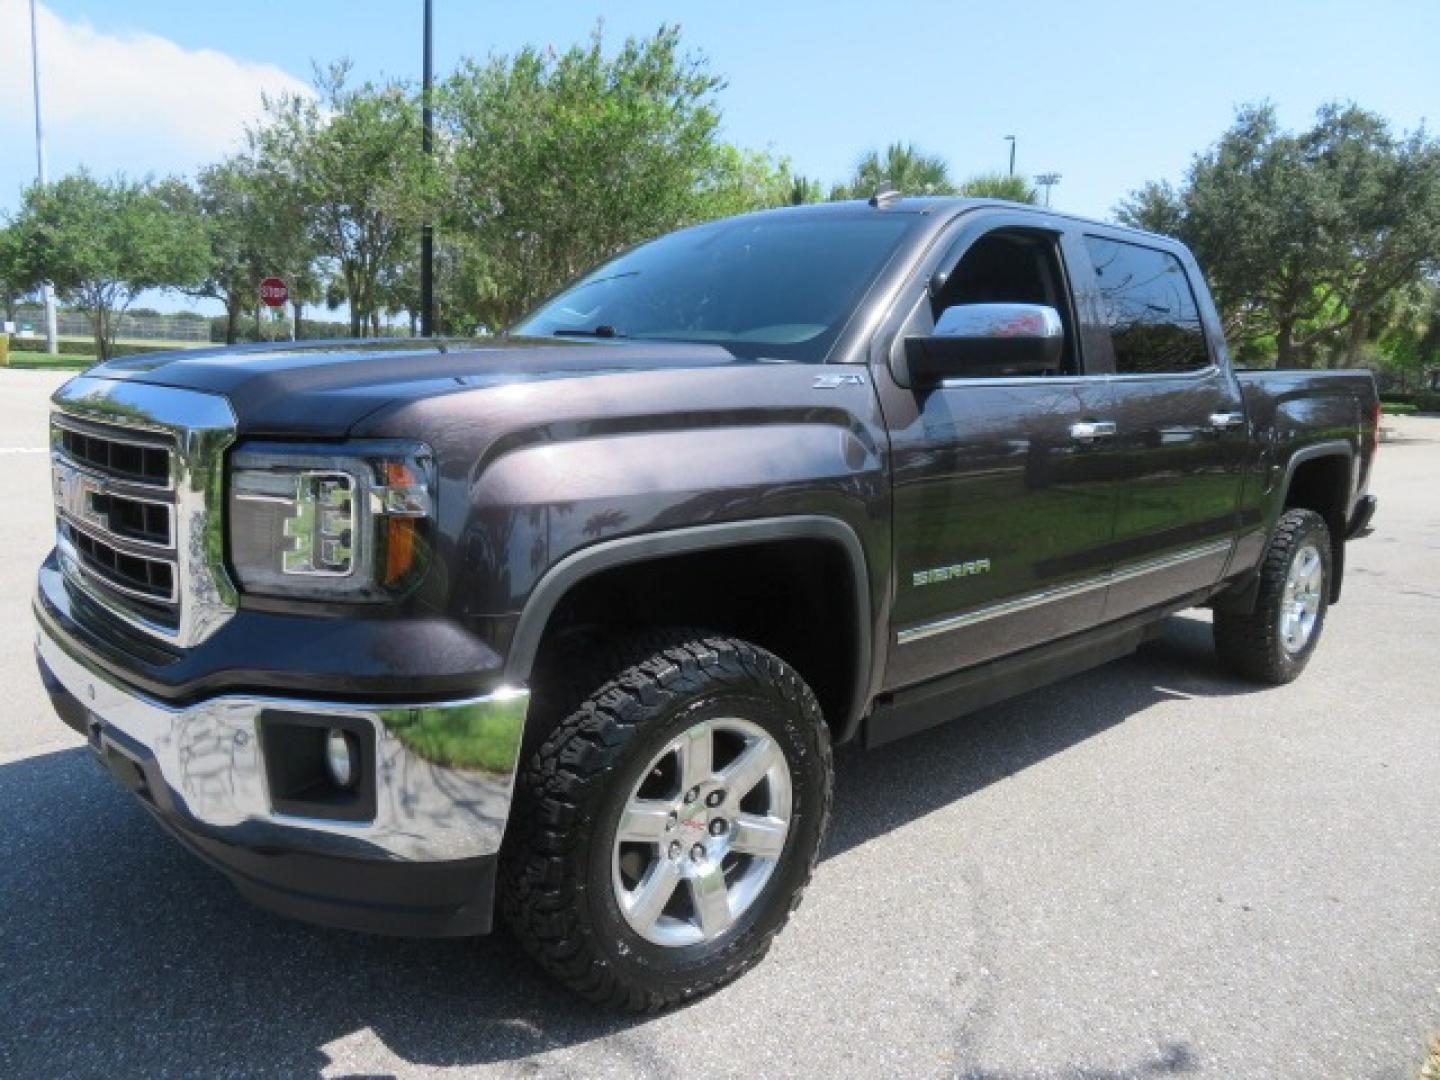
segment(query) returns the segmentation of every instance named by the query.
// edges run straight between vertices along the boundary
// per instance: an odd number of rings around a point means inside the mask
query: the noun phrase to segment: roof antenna
[[[880,207],[887,204],[892,201],[901,197],[899,192],[888,186],[883,186],[876,191],[868,200],[868,204],[872,207]]]

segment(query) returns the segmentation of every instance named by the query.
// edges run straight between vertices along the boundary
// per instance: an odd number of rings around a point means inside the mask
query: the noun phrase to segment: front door
[[[948,380],[938,387],[910,389],[889,383],[881,394],[892,450],[896,584],[886,688],[905,686],[1094,626],[1101,616],[1115,496],[1108,441],[1087,436],[1081,425],[1107,421],[1112,411],[1109,381],[1085,375],[1083,349],[1058,233],[1014,227],[985,230],[973,227],[968,244],[962,235],[956,266],[937,295],[922,299],[896,337],[894,348],[902,348],[905,333],[926,333],[939,311],[956,304],[994,302],[1040,303],[1058,309],[1067,337],[1062,365],[1046,375]]]

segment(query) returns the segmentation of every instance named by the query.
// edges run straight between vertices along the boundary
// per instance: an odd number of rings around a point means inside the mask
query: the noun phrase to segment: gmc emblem
[[[103,486],[98,480],[65,465],[56,463],[53,467],[54,483],[54,495],[56,506],[62,513],[78,520],[104,525],[104,520],[95,507],[95,496],[103,494]]]

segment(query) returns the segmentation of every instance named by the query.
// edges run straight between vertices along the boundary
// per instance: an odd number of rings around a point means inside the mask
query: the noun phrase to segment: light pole
[[[30,0],[33,84],[38,185],[42,190],[48,185],[44,139],[41,100],[41,81],[38,50],[38,33],[35,0]],[[50,281],[46,280],[41,286],[46,320],[47,352],[51,355],[58,355],[57,322],[53,289]]]
[[[1015,173],[1016,136],[1012,135],[1008,135],[1003,138],[1010,143],[1009,152],[1009,166],[1008,175],[1013,177]]]
[[[433,155],[432,63],[432,0],[424,0],[423,12],[422,117],[422,151],[427,159]],[[433,255],[433,226],[429,217],[428,203],[421,236],[421,332],[424,337],[434,336]]]
[[[1045,198],[1044,205],[1048,208],[1051,204],[1051,189],[1062,179],[1062,174],[1054,171],[1035,175],[1035,180],[1038,185],[1044,188],[1045,192]]]

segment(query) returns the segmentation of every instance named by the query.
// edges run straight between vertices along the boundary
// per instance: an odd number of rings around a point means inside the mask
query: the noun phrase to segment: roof
[[[1179,244],[1174,238],[1123,225],[1036,205],[992,198],[978,198],[959,196],[909,196],[900,194],[882,200],[876,205],[869,199],[842,200],[776,208],[754,212],[762,215],[829,216],[850,216],[880,213],[897,213],[949,218],[969,210],[985,208],[1005,209],[1035,214],[1173,244]]]

